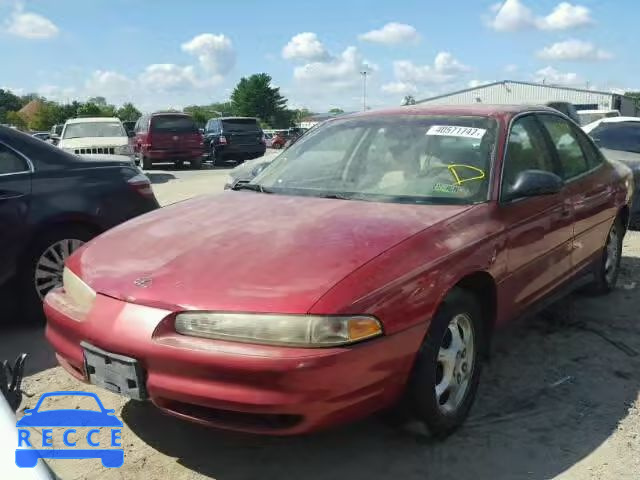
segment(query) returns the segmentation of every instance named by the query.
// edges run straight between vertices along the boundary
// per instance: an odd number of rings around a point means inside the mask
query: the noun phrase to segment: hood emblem
[[[146,287],[152,286],[151,285],[153,281],[150,277],[141,277],[139,278],[138,278],[133,282],[135,286],[143,288],[148,288]]]

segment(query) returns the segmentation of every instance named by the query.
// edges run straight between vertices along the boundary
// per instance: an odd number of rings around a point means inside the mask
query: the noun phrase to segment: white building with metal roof
[[[533,83],[518,81],[504,80],[457,91],[417,101],[420,104],[471,104],[475,103],[498,104],[544,104],[551,101],[568,102],[574,104],[577,110],[594,110],[598,109],[611,110],[618,110],[622,116],[638,116],[639,111],[633,98],[627,97],[619,93],[573,88],[554,85]]]

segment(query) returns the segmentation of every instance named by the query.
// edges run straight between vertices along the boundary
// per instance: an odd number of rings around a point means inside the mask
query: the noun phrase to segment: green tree
[[[22,118],[18,112],[14,111],[10,111],[6,113],[5,120],[7,124],[15,126],[21,130],[26,130],[27,124],[23,118]]]
[[[28,126],[32,130],[41,131],[48,130],[55,124],[64,123],[68,117],[66,116],[64,108],[56,102],[49,101],[45,101],[30,121]]]
[[[77,110],[77,115],[88,116],[92,116],[97,117],[102,116],[102,110],[100,106],[96,104],[91,102],[84,103],[86,104],[81,104]]]
[[[293,111],[287,110],[287,100],[281,95],[278,87],[271,86],[272,77],[265,73],[251,75],[250,77],[243,77],[236,86],[231,96],[231,100],[235,114],[240,116],[257,117],[266,123],[272,125],[276,128],[285,128],[290,126],[293,119]]]
[[[345,111],[339,108],[335,107],[329,110],[329,113],[331,113],[335,115],[343,114],[344,112]]]
[[[403,106],[410,105],[415,105],[416,103],[416,102],[415,98],[411,95],[406,95],[403,100],[402,103]]]
[[[117,110],[116,115],[121,121],[136,121],[141,117],[141,112],[131,103],[125,103]]]
[[[107,102],[105,97],[101,96],[95,96],[97,97],[92,97],[87,100],[87,103],[90,103],[103,107],[107,106]]]
[[[8,112],[16,112],[20,110],[27,102],[25,102],[19,97],[15,95],[8,90],[0,89],[0,123],[7,123],[7,119],[6,116]]]
[[[633,98],[635,102],[636,108],[640,108],[640,91],[630,91],[624,93],[625,96]]]

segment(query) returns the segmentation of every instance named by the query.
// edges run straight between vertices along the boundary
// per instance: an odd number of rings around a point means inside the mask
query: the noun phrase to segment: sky
[[[425,0],[332,0],[271,3],[257,0],[216,1],[120,0],[0,0],[0,86],[21,94],[35,92],[53,100],[65,102],[99,95],[118,105],[130,100],[143,111],[225,101],[241,77],[263,72],[270,74],[292,107],[324,112],[335,107],[348,111],[363,109],[363,71],[367,71],[367,105],[373,108],[398,105],[406,94],[419,99],[498,80],[537,81],[603,90],[640,90],[640,64],[635,48],[640,42],[640,3],[636,0],[579,0],[575,3],[552,0],[457,0],[453,2]]]

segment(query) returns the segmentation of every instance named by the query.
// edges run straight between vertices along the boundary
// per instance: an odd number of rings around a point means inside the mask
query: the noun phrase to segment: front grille
[[[75,154],[115,154],[115,147],[94,147],[90,148],[83,148],[75,149]]]
[[[213,408],[176,401],[171,401],[163,399],[158,399],[157,403],[160,407],[194,419],[211,422],[223,426],[242,429],[246,428],[265,431],[274,431],[286,429],[294,427],[302,421],[303,417],[298,415],[284,414],[263,414],[240,412]]]

